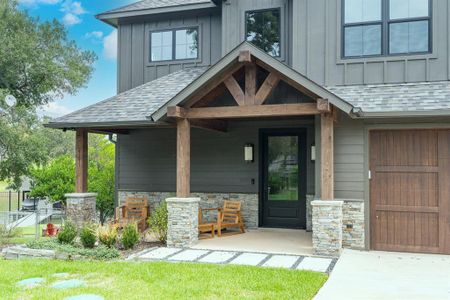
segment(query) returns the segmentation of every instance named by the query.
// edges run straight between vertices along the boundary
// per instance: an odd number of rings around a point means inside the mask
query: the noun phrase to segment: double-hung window
[[[343,4],[343,39],[342,44],[343,56],[348,58],[387,55],[425,53],[431,52],[431,23],[430,0],[342,0]]]
[[[184,29],[179,29],[151,32],[150,37],[150,58],[151,62],[162,61],[179,60],[194,59],[198,58],[198,28],[186,28]]]

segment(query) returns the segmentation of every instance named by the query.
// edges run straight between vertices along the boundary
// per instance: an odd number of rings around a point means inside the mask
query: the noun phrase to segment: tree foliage
[[[115,146],[102,135],[89,135],[89,151],[88,188],[90,192],[94,192],[98,194],[96,203],[97,209],[100,215],[100,220],[102,224],[107,218],[113,214],[114,206],[114,195],[115,187],[114,183],[115,177]],[[65,200],[64,194],[75,192],[75,161],[72,155],[63,155],[52,160],[47,164],[32,169],[31,174],[32,183],[33,187],[30,195],[34,197],[49,197],[52,201]]]
[[[37,18],[32,18],[26,12],[18,10],[16,1],[10,0],[0,0],[0,180],[9,181],[13,189],[19,189],[23,176],[28,176],[33,165],[40,165],[57,156],[73,152],[68,135],[58,131],[51,131],[42,127],[42,121],[36,116],[36,108],[51,101],[64,94],[73,94],[88,81],[92,72],[92,65],[96,57],[93,52],[80,50],[75,43],[68,38],[67,30],[56,20],[49,22],[42,22]],[[17,105],[12,108],[7,107],[4,100],[6,95],[13,95],[17,100]]]
[[[95,54],[90,51],[82,51],[68,36],[67,31],[59,21],[42,22],[37,18],[32,18],[25,12],[19,10],[15,2],[11,0],[0,0],[0,54],[0,89],[3,93],[15,95],[19,106],[34,107],[53,101],[55,95],[74,94],[79,88],[84,86],[92,72],[92,65],[96,58]]]

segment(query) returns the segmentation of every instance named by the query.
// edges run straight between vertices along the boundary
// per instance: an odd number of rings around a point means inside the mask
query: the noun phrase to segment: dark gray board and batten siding
[[[355,59],[341,59],[341,10],[342,0],[227,0],[222,7],[222,36],[223,54],[227,53],[244,39],[244,15],[246,10],[264,9],[271,7],[280,7],[286,10],[287,25],[284,26],[286,31],[282,36],[289,50],[287,62],[296,70],[320,84],[329,86],[337,85],[375,84],[450,80],[450,60],[448,56],[450,49],[450,24],[448,20],[450,13],[450,5],[448,0],[432,0],[432,53],[420,55],[405,55],[389,56]]]
[[[219,60],[221,56],[221,17],[219,13],[209,14],[200,13],[197,15],[184,13],[182,14],[166,16],[165,18],[159,17],[154,17],[150,19],[131,22],[123,22],[118,25],[118,91],[119,93],[179,70],[185,67],[194,66],[209,66]],[[199,59],[188,60],[172,61],[150,62],[150,32],[169,29],[184,28],[187,27],[198,27],[200,40],[199,55]]]
[[[229,131],[225,133],[219,133],[196,129],[192,129],[191,140],[191,192],[258,193],[259,166],[258,162],[259,152],[259,128],[287,128],[298,127],[307,128],[308,157],[310,157],[310,145],[314,145],[314,119],[306,119],[278,121],[237,121],[229,123]],[[119,166],[118,183],[118,190],[157,192],[174,192],[176,188],[176,128],[160,128],[158,129],[148,129],[134,130],[128,135],[120,135],[118,143]],[[307,171],[308,175],[307,192],[314,194],[314,180],[315,164],[308,159]],[[251,163],[245,163],[243,155],[246,143],[252,143],[255,147],[255,161]],[[255,183],[251,184],[253,178]]]

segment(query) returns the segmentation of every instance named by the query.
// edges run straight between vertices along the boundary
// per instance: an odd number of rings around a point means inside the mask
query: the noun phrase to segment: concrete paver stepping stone
[[[214,251],[213,252],[204,257],[199,260],[199,262],[210,263],[224,263],[236,255],[236,252],[235,252]]]
[[[182,249],[178,248],[165,248],[161,247],[153,250],[140,256],[140,258],[147,259],[163,259],[167,257],[180,251]]]
[[[332,261],[332,259],[325,258],[311,257],[305,257],[302,261],[297,267],[298,270],[307,270],[319,272],[326,272],[328,268]]]
[[[52,288],[59,289],[66,289],[79,287],[83,287],[86,285],[85,281],[77,279],[73,279],[71,280],[67,280],[55,282],[56,283],[52,284]]]
[[[243,253],[231,261],[230,264],[243,265],[247,265],[256,266],[269,256],[267,254],[255,253]]]
[[[64,300],[104,300],[104,297],[98,295],[92,294],[82,294],[74,296],[64,298]]]
[[[269,267],[286,268],[290,268],[296,263],[299,258],[298,256],[282,255],[273,255],[270,259],[263,264],[264,267]]]
[[[45,279],[40,277],[36,277],[34,278],[30,278],[22,280],[18,282],[17,281],[17,285],[29,288],[34,287],[39,285],[45,281]]]
[[[201,250],[187,249],[167,259],[174,261],[194,261],[203,255],[204,255],[210,251],[206,250]]]

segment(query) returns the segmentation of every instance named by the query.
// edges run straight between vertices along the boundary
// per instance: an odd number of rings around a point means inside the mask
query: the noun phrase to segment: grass
[[[107,299],[260,299],[311,299],[327,279],[327,275],[313,272],[240,266],[158,262],[144,263],[122,262],[114,262],[22,260],[23,261],[0,261],[0,298],[5,300],[14,299],[63,299],[64,297],[87,293],[100,295]],[[69,273],[75,279],[84,279],[88,286],[66,290],[56,290],[49,287],[56,279],[50,275],[62,272]],[[32,288],[23,288],[15,286],[17,282],[32,277],[43,277],[47,280],[44,285]]]

